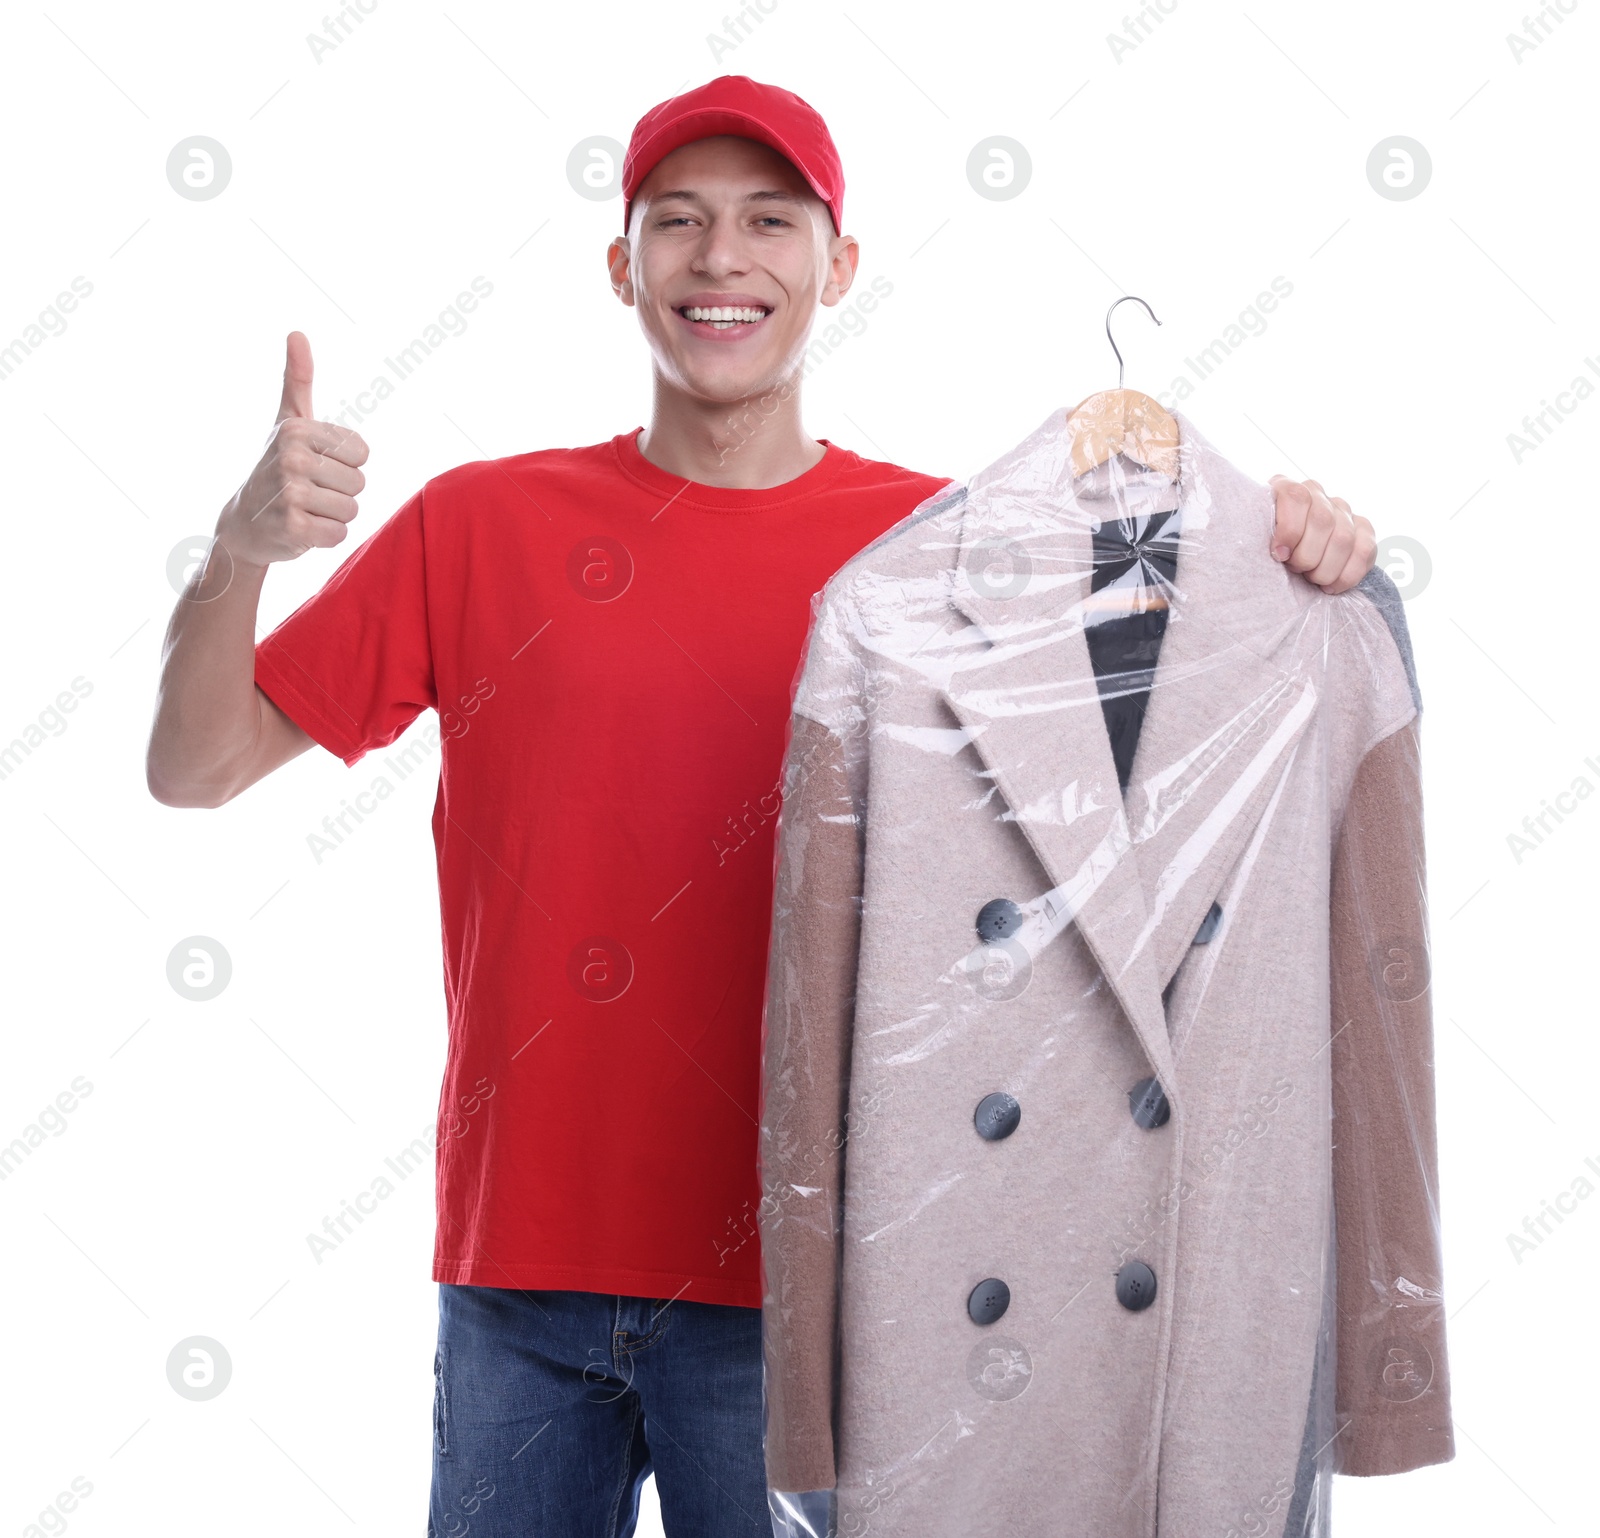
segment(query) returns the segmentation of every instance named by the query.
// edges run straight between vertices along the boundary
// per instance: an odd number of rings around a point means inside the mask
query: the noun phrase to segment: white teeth
[[[682,312],[691,321],[709,323],[722,329],[735,324],[758,322],[769,312],[762,308],[721,306],[711,307],[687,306]]]

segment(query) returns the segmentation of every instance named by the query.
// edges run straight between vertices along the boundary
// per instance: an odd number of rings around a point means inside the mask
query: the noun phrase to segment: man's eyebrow
[[[800,195],[783,189],[769,189],[751,192],[743,199],[747,203],[760,201],[777,200],[799,205],[803,200]],[[702,203],[706,200],[703,195],[691,189],[667,189],[654,194],[654,200],[676,199],[691,202]]]

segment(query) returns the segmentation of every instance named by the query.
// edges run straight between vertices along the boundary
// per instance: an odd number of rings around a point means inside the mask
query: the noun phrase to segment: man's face
[[[790,162],[765,145],[725,134],[682,146],[655,165],[635,195],[627,237],[613,241],[608,253],[613,286],[623,302],[637,307],[659,379],[699,399],[730,403],[768,392],[792,377],[798,369],[817,304],[836,305],[853,277],[859,250],[852,238],[835,236],[829,211]],[[732,319],[711,319],[711,312],[736,311]]]

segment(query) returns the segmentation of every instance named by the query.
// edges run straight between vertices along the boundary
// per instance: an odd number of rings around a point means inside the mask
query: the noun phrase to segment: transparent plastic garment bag
[[[1416,683],[1397,592],[1380,572],[1341,596],[1327,596],[1270,558],[1273,496],[1215,451],[1182,416],[1175,477],[1120,457],[1076,474],[1062,410],[968,485],[948,488],[844,567],[820,596],[796,693],[782,814],[765,1033],[761,1123],[768,1496],[775,1534],[1278,1538],[1328,1534],[1331,1473],[1397,1473],[1453,1456],[1442,1299]]]

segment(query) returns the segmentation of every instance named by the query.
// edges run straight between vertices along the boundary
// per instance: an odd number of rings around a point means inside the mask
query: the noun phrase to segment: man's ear
[[[821,305],[837,306],[852,285],[858,268],[860,251],[855,237],[840,235],[832,238],[829,245],[829,266],[828,275],[819,297]]]
[[[631,270],[631,256],[628,236],[616,236],[608,247],[607,258],[611,285],[618,298],[626,305],[632,307],[635,303]]]

